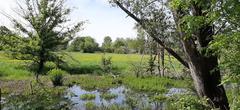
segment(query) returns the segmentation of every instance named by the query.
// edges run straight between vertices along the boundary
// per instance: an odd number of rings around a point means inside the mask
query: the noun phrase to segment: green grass
[[[110,100],[115,98],[119,95],[115,94],[108,93],[104,93],[100,95],[100,97],[106,100]]]
[[[24,79],[29,77],[33,75],[33,73],[32,73],[22,66],[21,65],[13,64],[8,63],[0,62],[0,78],[9,79]]]
[[[92,100],[96,98],[96,95],[94,94],[84,94],[80,96],[80,99],[85,100]]]
[[[83,88],[87,90],[91,90],[100,89],[106,90],[112,87],[115,87],[119,84],[115,83],[112,83],[117,79],[114,79],[110,76],[106,75],[106,76],[88,75],[71,75],[73,76],[68,76],[65,82],[65,85],[72,85],[77,84],[81,86]]]
[[[93,54],[87,53],[69,52],[68,55],[72,57],[68,57],[64,60],[72,67],[72,70],[73,74],[77,74],[88,73],[94,72],[94,70],[98,72],[101,69],[100,66],[103,54],[104,53],[99,53]],[[106,53],[106,57],[111,57],[112,59],[113,68],[116,70],[124,72],[128,70],[129,70],[131,62],[132,63],[140,62],[142,57],[141,55],[133,54],[112,54],[108,53],[107,55]],[[145,58],[147,57],[146,55]],[[75,68],[75,72],[74,70]],[[77,71],[78,70],[80,71]],[[80,73],[77,73],[78,72]]]
[[[73,76],[69,76],[66,78],[65,85],[72,85],[76,84],[80,85],[83,89],[92,90],[100,89],[101,90],[106,90],[110,88],[118,86],[121,84],[123,84],[128,87],[136,91],[142,92],[155,93],[163,93],[167,92],[168,89],[172,87],[181,88],[188,88],[194,86],[191,84],[191,80],[186,79],[184,80],[179,80],[161,77],[152,77],[138,78],[134,76],[123,76],[115,78],[112,77],[108,75],[101,76],[93,75],[71,75]]]
[[[68,65],[69,66],[63,66],[63,69],[70,73],[71,74],[104,74],[101,69],[101,61],[102,57],[104,54],[102,53],[96,53],[92,54],[88,53],[70,52],[67,52],[68,55],[64,57],[64,59]],[[4,75],[6,77],[10,77],[14,78],[14,77],[18,78],[18,76],[29,76],[29,73],[34,74],[34,73],[29,72],[29,67],[26,67],[27,64],[28,66],[31,62],[32,61],[17,60],[9,58],[4,52],[0,52],[0,63],[2,63],[2,65],[7,65],[3,68],[4,67],[0,68],[0,72],[4,71],[4,73],[0,73],[0,77]],[[147,62],[147,61],[149,57],[148,55],[144,55],[144,56],[137,54],[114,54],[108,53],[104,55],[108,56],[106,57],[112,57],[113,71],[113,72],[127,74],[131,74],[134,72],[131,72],[132,64],[140,63],[143,56],[143,62]],[[171,57],[171,59],[175,68],[177,71],[181,71],[182,67],[176,60]],[[55,66],[49,62],[47,62],[45,66],[44,71],[45,72]],[[170,64],[168,64],[168,58],[166,58],[166,64],[170,71],[173,71]],[[23,68],[19,69],[18,67],[22,67],[25,66],[24,70]],[[4,68],[8,68],[5,71]],[[8,74],[8,71],[12,71],[10,72]],[[10,67],[5,67],[7,66],[9,66]]]
[[[179,80],[173,79],[162,77],[151,77],[139,78],[132,76],[128,76],[123,78],[123,83],[129,87],[137,91],[142,92],[148,92],[159,93],[163,93],[167,92],[167,89],[172,87],[183,88],[187,88],[192,87],[191,82],[190,80]]]
[[[29,77],[33,75],[33,73],[29,71],[28,70],[25,65],[30,61],[20,60],[12,59],[6,56],[8,55],[2,52],[0,52],[0,79],[15,80],[15,79],[18,80],[23,79],[27,79]]]
[[[67,69],[69,69],[70,73],[75,74],[98,73],[100,73],[101,69],[100,67],[102,56],[105,54],[101,53],[93,53],[95,54],[89,53],[70,52],[66,53],[68,54],[65,58],[65,60],[69,66]],[[112,59],[113,69],[122,73],[129,74],[132,66],[132,64],[141,63],[147,63],[149,58],[149,55],[130,54],[118,54],[108,53],[104,55],[107,57],[111,57]],[[171,57],[166,57],[165,60],[166,58],[165,64],[167,69],[172,72],[178,72],[176,73],[182,72],[183,67],[175,58]],[[171,60],[172,63],[168,62]],[[174,67],[175,69],[171,68]]]

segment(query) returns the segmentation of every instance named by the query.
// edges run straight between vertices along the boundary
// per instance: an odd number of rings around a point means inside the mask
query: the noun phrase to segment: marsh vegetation
[[[235,0],[223,1],[190,0],[186,1],[180,0],[109,0],[108,4],[122,11],[135,21],[134,28],[137,34],[135,38],[117,38],[113,40],[111,36],[105,36],[101,45],[96,42],[95,37],[79,35],[87,21],[73,21],[71,18],[72,9],[65,5],[67,0],[24,0],[23,2],[17,3],[18,7],[14,16],[8,15],[8,13],[0,13],[10,20],[11,26],[0,25],[0,109],[7,110],[117,110],[211,110],[215,109],[224,110],[238,110],[240,107],[240,85],[239,81],[240,77],[240,51],[239,38],[240,34],[239,30],[240,2]]]

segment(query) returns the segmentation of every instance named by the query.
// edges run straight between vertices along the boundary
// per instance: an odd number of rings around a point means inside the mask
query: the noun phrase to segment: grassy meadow
[[[69,66],[65,67],[62,68],[65,68],[71,74],[85,74],[100,73],[101,67],[100,67],[103,54],[104,53],[86,53],[72,52],[68,52],[64,54],[64,59],[67,65]],[[31,78],[34,74],[34,72],[32,72],[29,68],[30,64],[31,66],[31,61],[21,60],[12,59],[7,56],[4,52],[0,52],[0,73],[1,79],[22,79],[30,76]],[[147,65],[147,64],[149,57],[148,55],[130,54],[114,54],[108,53],[104,55],[107,57],[111,57],[112,59],[113,70],[115,70],[123,74],[131,74],[132,65],[138,64]],[[174,58],[170,57],[173,63],[171,65],[168,61],[169,59],[167,56],[166,63],[166,68],[169,68],[169,71],[173,71],[173,67],[175,68],[174,71],[181,72],[183,67],[177,62]],[[44,65],[47,66],[44,68],[50,69],[54,67],[54,66],[55,65],[50,62],[48,62]]]

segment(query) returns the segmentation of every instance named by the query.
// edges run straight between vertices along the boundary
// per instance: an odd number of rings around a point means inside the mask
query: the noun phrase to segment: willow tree
[[[73,37],[76,33],[80,31],[83,24],[83,22],[79,22],[74,25],[69,26],[70,19],[67,17],[71,14],[71,9],[66,7],[65,0],[25,0],[18,3],[18,9],[14,12],[16,12],[18,16],[12,17],[8,16],[14,25],[17,32],[23,36],[24,36],[24,40],[25,44],[20,45],[16,47],[18,51],[13,52],[18,53],[23,56],[27,56],[27,59],[33,60],[37,65],[37,69],[36,76],[37,80],[39,75],[43,71],[44,65],[46,61],[55,61],[60,59],[55,52],[60,49],[68,43]]]
[[[219,108],[222,110],[226,110],[230,109],[227,97],[223,85],[221,85],[221,78],[220,71],[218,68],[218,55],[214,54],[212,50],[207,49],[211,41],[213,41],[213,37],[219,34],[223,28],[228,27],[235,24],[228,21],[222,23],[222,20],[239,18],[239,16],[234,15],[223,18],[229,14],[226,14],[226,10],[232,13],[239,9],[239,1],[235,0],[229,1],[207,0],[170,0],[172,1],[164,0],[112,0],[113,3],[119,7],[131,17],[145,29],[151,37],[163,47],[169,53],[174,57],[187,68],[189,68],[191,73],[192,78],[197,92],[200,97],[206,97],[209,99],[209,103],[215,108]],[[179,39],[184,56],[181,56],[170,47],[164,43],[164,40],[159,38],[159,34],[156,27],[152,26],[151,21],[154,16],[159,16],[162,12],[166,13],[165,18],[174,24],[175,29],[176,33],[175,39]],[[161,9],[166,8],[163,10]]]

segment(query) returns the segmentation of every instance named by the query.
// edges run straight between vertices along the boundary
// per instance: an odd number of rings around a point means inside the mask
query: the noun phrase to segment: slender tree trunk
[[[44,60],[40,60],[38,65],[38,69],[36,75],[36,80],[39,81],[39,76],[42,72],[44,65]]]
[[[165,58],[165,54],[164,56],[165,53],[164,48],[161,47],[160,52],[161,66],[162,67],[161,71],[161,75],[164,76],[165,74],[165,62],[164,64]]]
[[[45,53],[43,49],[41,52],[40,50],[39,60],[40,58],[38,65],[38,69],[36,75],[36,80],[39,81],[39,76],[42,72],[44,67],[45,60],[44,59],[44,53]]]
[[[161,64],[160,55],[160,51],[157,55],[158,59],[157,58],[158,62],[157,60],[158,66],[157,67],[159,76],[162,76],[161,71]]]

